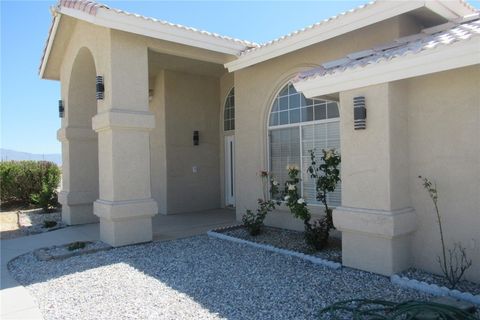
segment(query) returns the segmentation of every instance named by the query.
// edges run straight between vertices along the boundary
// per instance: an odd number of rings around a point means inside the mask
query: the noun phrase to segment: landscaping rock
[[[258,243],[271,245],[271,246],[307,254],[327,260],[342,263],[341,239],[330,237],[328,246],[320,251],[313,251],[305,242],[303,232],[302,232],[265,226],[260,234],[252,237],[242,225],[229,228],[221,229],[216,231],[234,237]]]
[[[15,279],[25,286],[35,298],[46,320],[55,319],[231,319],[317,319],[321,309],[337,301],[358,298],[385,299],[395,301],[404,301],[414,299],[430,299],[429,295],[392,285],[387,277],[347,268],[336,270],[312,264],[304,260],[201,235],[185,239],[122,247],[60,260],[40,261],[31,253],[19,257],[9,263],[9,269]]]
[[[414,268],[410,268],[398,274],[401,277],[405,277],[430,284],[434,284],[440,287],[444,287],[449,288],[449,282],[445,277],[438,275],[433,274],[419,269]],[[480,295],[480,284],[474,283],[469,281],[463,280],[458,283],[456,289],[462,292],[468,292],[474,295]]]
[[[64,245],[38,249],[33,252],[37,259],[42,261],[46,261],[54,259],[64,259],[79,255],[86,254],[94,253],[99,251],[108,250],[112,248],[111,246],[100,241],[92,242],[86,241],[88,242],[83,242],[84,246],[85,247],[73,250],[70,250],[70,246],[73,244],[68,244]]]

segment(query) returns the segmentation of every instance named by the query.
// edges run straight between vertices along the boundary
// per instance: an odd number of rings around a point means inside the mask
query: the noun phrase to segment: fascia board
[[[196,34],[188,30],[183,30],[177,27],[161,24],[161,23],[137,17],[109,11],[102,8],[99,9],[96,16],[77,10],[71,8],[61,7],[60,13],[100,26],[108,28],[137,34],[158,39],[174,42],[199,48],[236,56],[241,50],[246,49],[244,45],[232,43],[225,43],[229,40],[217,39],[209,35]]]
[[[410,54],[393,60],[364,67],[360,67],[335,74],[305,80],[294,83],[295,88],[309,98],[363,87],[405,79],[448,70],[464,67],[472,65],[480,64],[480,38],[476,37],[470,40],[446,46],[442,46],[416,54]]]
[[[44,55],[41,62],[40,68],[39,75],[41,79],[48,79],[46,78],[45,77],[45,72],[46,66],[48,62],[50,54],[56,34],[61,17],[61,15],[56,15],[54,18],[53,26],[48,38],[48,42],[45,51]]]

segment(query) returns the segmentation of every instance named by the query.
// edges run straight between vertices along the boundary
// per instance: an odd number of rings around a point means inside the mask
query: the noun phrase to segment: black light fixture
[[[194,146],[198,146],[199,144],[199,131],[195,130],[194,132],[193,130],[193,144]]]
[[[366,129],[366,118],[367,114],[365,102],[365,97],[363,96],[358,96],[353,98],[354,110],[354,128],[355,130],[359,130]]]
[[[103,76],[96,76],[96,99],[99,100],[103,100],[104,98],[104,92],[105,90],[104,85],[104,81]]]
[[[59,117],[62,118],[64,117],[64,109],[63,100],[58,100],[58,107]]]

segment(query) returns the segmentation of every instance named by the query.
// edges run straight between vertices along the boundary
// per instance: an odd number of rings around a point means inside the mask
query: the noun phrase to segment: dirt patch
[[[19,229],[18,220],[18,213],[15,211],[9,211],[5,212],[0,212],[0,239],[11,239],[23,235],[22,231]]]

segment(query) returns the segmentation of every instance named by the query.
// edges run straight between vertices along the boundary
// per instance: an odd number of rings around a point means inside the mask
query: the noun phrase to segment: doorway
[[[234,135],[225,136],[225,170],[225,205],[231,207],[235,207],[235,140]]]

